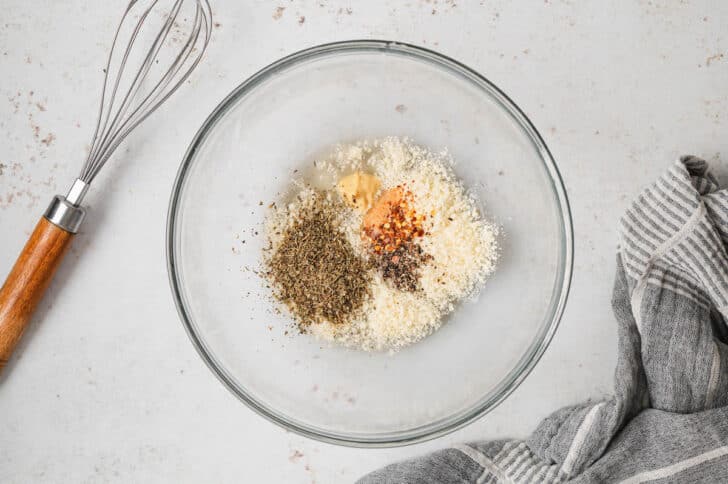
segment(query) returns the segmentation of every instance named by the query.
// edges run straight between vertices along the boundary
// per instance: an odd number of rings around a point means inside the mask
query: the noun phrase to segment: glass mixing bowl
[[[168,218],[168,266],[173,294],[182,320],[197,350],[215,375],[250,408],[287,429],[328,442],[364,446],[402,445],[438,436],[462,426],[493,408],[518,386],[542,355],[556,330],[566,299],[572,270],[572,228],[567,198],[558,170],[542,138],[523,112],[498,88],[468,67],[434,52],[401,43],[378,41],[349,41],[310,48],[277,61],[241,84],[214,110],[195,137],[183,161],[173,189]],[[435,151],[447,148],[456,162],[455,172],[482,202],[486,215],[502,227],[502,254],[497,269],[476,301],[461,304],[441,329],[420,342],[394,354],[365,352],[333,346],[306,335],[286,334],[287,316],[275,313],[266,284],[253,271],[259,266],[265,242],[262,226],[269,205],[288,185],[292,174],[338,143],[391,135],[407,137]]]

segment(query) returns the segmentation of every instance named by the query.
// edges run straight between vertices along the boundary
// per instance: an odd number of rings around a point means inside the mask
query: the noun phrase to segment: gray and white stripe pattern
[[[728,192],[720,187],[705,161],[688,155],[669,167],[664,175],[645,189],[627,209],[619,224],[619,243],[613,301],[619,339],[614,398],[561,409],[545,419],[527,441],[497,441],[460,445],[424,457],[386,467],[363,478],[362,483],[457,482],[489,483],[622,482],[728,482],[728,301]]]
[[[664,287],[658,280],[668,274],[669,286],[681,295],[693,299],[705,307],[706,292],[713,304],[725,317],[728,309],[728,282],[724,276],[728,271],[725,243],[728,231],[728,198],[725,193],[719,190],[715,178],[706,171],[707,167],[704,161],[693,157],[684,157],[669,169],[667,173],[646,189],[643,193],[628,209],[620,222],[620,244],[626,272],[636,287],[646,282]],[[669,270],[669,266],[676,266],[675,270]],[[654,267],[659,262],[662,267]]]

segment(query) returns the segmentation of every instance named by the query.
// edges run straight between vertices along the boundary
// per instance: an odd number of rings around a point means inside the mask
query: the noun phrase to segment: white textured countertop
[[[617,219],[631,197],[682,152],[709,158],[718,174],[728,174],[728,3],[713,1],[658,1],[578,2],[552,0],[525,2],[456,0],[354,1],[260,1],[213,0],[216,26],[208,56],[189,84],[135,134],[100,175],[88,200],[89,218],[7,371],[0,378],[0,483],[52,482],[347,482],[381,465],[459,441],[527,435],[542,417],[561,406],[610,393],[617,339],[610,306]],[[458,432],[424,444],[397,449],[367,450],[330,446],[288,433],[248,410],[213,377],[196,353],[178,319],[168,285],[163,253],[167,202],[177,167],[194,132],[219,101],[250,74],[281,56],[315,44],[353,38],[378,38],[404,41],[438,50],[482,72],[521,106],[544,136],[561,170],[571,201],[576,236],[574,280],[564,319],[547,353],[521,387],[490,414]],[[103,65],[124,1],[5,0],[0,21],[0,278],[4,277],[52,195],[66,190],[79,170],[92,133]]]

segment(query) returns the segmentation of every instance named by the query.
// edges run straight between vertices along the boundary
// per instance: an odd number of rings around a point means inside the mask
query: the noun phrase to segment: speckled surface
[[[190,84],[126,143],[98,180],[88,200],[90,216],[9,368],[0,378],[0,477],[2,483],[47,482],[345,482],[386,463],[461,441],[506,436],[525,436],[543,416],[559,406],[607,394],[611,388],[616,338],[610,307],[616,223],[629,198],[682,152],[709,158],[719,176],[728,174],[728,3],[712,1],[524,2],[488,1],[252,1],[214,0],[216,23],[210,53]],[[439,50],[477,69],[501,87],[524,109],[540,130],[558,162],[571,198],[576,236],[574,282],[563,321],[549,350],[521,387],[491,414],[454,434],[421,445],[387,450],[358,450],[321,444],[286,432],[250,412],[215,379],[196,354],[178,320],[169,291],[164,260],[164,233],[167,203],[176,169],[191,137],[214,106],[240,81],[280,56],[318,43],[353,38],[382,38],[405,41]],[[0,20],[0,274],[5,275],[51,196],[66,189],[79,169],[92,132],[103,62],[124,1],[6,0]]]

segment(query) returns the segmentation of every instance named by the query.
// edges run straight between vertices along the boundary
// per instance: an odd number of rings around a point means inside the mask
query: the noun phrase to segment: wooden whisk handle
[[[74,234],[59,227],[44,217],[42,217],[27,242],[0,291],[0,371],[6,365],[22,334],[69,247]]]

